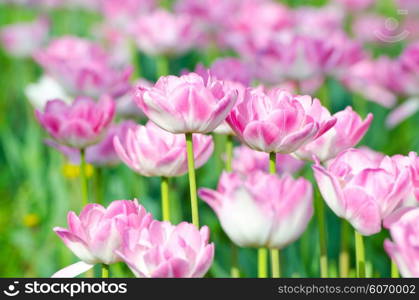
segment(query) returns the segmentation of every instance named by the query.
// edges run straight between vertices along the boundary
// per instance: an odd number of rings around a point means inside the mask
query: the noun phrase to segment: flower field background
[[[49,138],[35,114],[34,101],[28,100],[28,86],[38,81],[47,71],[32,57],[33,53],[15,55],[17,50],[9,51],[3,38],[0,53],[0,277],[49,277],[57,271],[80,260],[65,245],[53,230],[56,226],[67,227],[67,212],[75,211],[78,215],[82,208],[80,183],[81,167],[48,143]],[[142,49],[129,37],[119,37],[116,24],[111,38],[101,31],[102,25],[111,26],[110,17],[100,10],[100,5],[85,8],[74,0],[65,6],[35,3],[17,4],[12,1],[0,1],[0,31],[11,24],[34,21],[41,17],[48,20],[48,32],[45,37],[30,35],[24,37],[30,48],[39,42],[39,46],[34,52],[44,49],[54,40],[69,35],[93,41],[134,68],[130,81],[133,87],[140,76],[154,84],[161,75],[171,74],[179,76],[187,70],[194,71],[199,64],[209,69],[218,58],[226,57],[245,58],[232,46],[224,46],[203,40],[171,56],[155,55],[146,46]],[[366,75],[359,79],[366,87],[346,85],[339,77],[322,74],[322,83],[307,94],[317,97],[333,114],[350,106],[364,119],[370,113],[374,116],[368,130],[357,147],[367,147],[390,156],[397,154],[408,155],[410,151],[419,152],[419,114],[412,109],[413,113],[390,127],[389,118],[396,108],[410,98],[382,86],[369,90],[372,85]],[[118,199],[136,199],[158,220],[162,220],[160,177],[147,177],[136,173],[123,162],[110,166],[87,165],[84,170],[88,180],[89,200],[106,206]],[[353,40],[359,41],[371,61],[383,56],[397,59],[409,44],[415,43],[414,31],[399,40],[385,41],[361,36],[370,26],[355,30],[355,20],[363,16],[380,16],[383,22],[388,19],[402,21],[405,15],[400,15],[399,1],[379,1],[369,7],[349,12],[349,8],[344,8],[341,26]],[[320,277],[320,247],[317,207],[302,236],[281,250],[282,277]],[[355,276],[355,247],[352,227],[345,225],[325,203],[325,213],[328,266],[328,277],[339,277],[340,263],[349,255],[349,276]],[[205,277],[230,277],[232,244],[211,207],[199,198],[200,224],[210,228],[210,240],[215,246],[214,261]],[[225,151],[229,136],[210,132],[213,138],[214,150],[209,159],[196,171],[197,187],[215,189],[225,166]],[[389,238],[388,230],[384,229],[378,233],[365,237],[366,271],[368,277],[390,277],[391,261],[383,246],[385,239]],[[170,219],[173,224],[192,220],[189,199],[188,174],[169,178]],[[239,247],[238,264],[241,277],[257,277],[257,249]],[[308,6],[315,10],[320,10],[342,1],[313,1],[255,1],[284,6],[289,14]],[[293,177],[303,176],[312,182],[316,201],[322,201],[312,169],[313,162],[304,161]],[[109,266],[112,277],[133,277],[132,272],[122,261]],[[119,114],[117,109],[116,117],[118,121],[128,118],[139,124],[146,124],[147,116]],[[268,82],[261,76],[251,76],[252,85],[266,84],[272,86],[286,82],[280,75],[276,83]],[[270,16],[266,11],[266,15],[255,15],[254,23],[261,24]],[[381,89],[395,97],[394,103],[389,104],[379,101],[388,96]],[[175,2],[163,1],[159,5],[170,8],[177,7]],[[419,14],[409,8],[409,17],[418,22]],[[118,38],[127,39],[119,50],[116,44]],[[100,277],[100,266],[94,266],[95,275]],[[163,72],[165,58],[168,62],[168,72]],[[239,147],[242,143],[234,137],[234,146]],[[405,30],[400,27],[385,35],[396,35],[395,30]],[[344,67],[342,73],[349,73],[349,66]],[[272,74],[264,74],[275,81]],[[187,43],[179,39],[176,44]],[[46,38],[44,43],[36,39]],[[72,98],[79,96],[69,92]],[[348,250],[342,254],[342,247]],[[116,97],[112,101],[121,101]]]

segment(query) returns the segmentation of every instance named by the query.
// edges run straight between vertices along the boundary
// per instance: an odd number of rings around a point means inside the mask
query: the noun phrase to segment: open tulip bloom
[[[389,228],[392,240],[386,240],[384,244],[385,249],[390,257],[395,261],[403,277],[419,277],[419,247],[418,249],[419,241],[419,208],[410,208],[404,210],[400,215],[385,224]]]
[[[248,89],[242,101],[235,106],[227,118],[227,121],[239,139],[251,148],[262,152],[289,154],[318,138],[328,131],[336,122],[336,118],[332,117],[327,109],[323,107],[318,99],[313,99],[309,96],[295,96],[283,90],[275,89],[265,93],[259,89]]]
[[[54,274],[53,277],[74,277],[88,270],[98,263],[108,265],[121,261],[121,258],[114,252],[121,246],[122,240],[122,236],[128,228],[132,228],[138,231],[148,226],[152,220],[151,214],[147,213],[143,207],[138,204],[137,200],[132,201],[128,200],[118,200],[113,202],[106,208],[98,204],[87,204],[78,217],[74,212],[69,212],[67,217],[68,225],[68,229],[57,227],[54,230],[67,246],[81,261],[63,269]]]

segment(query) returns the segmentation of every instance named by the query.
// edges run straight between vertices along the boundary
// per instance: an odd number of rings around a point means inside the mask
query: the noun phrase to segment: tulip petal
[[[76,263],[66,267],[58,271],[51,276],[51,278],[74,278],[83,273],[89,270],[94,267],[94,264],[88,264],[82,261]]]

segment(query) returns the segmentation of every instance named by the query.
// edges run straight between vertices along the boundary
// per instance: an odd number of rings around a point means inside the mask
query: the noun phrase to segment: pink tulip
[[[49,26],[49,20],[41,17],[31,22],[13,24],[0,28],[0,42],[4,48],[10,55],[18,57],[28,57],[41,48],[46,41],[48,36]]]
[[[403,71],[403,92],[408,95],[417,96],[419,95],[419,42],[414,42],[406,47],[403,52],[400,56],[398,60]]]
[[[365,59],[356,63],[348,69],[342,80],[345,86],[352,91],[361,94],[368,100],[373,101],[385,107],[390,107],[394,106],[397,100],[395,93],[380,79],[379,70],[384,66],[380,66],[377,62]]]
[[[118,137],[124,144],[127,138],[127,134],[130,129],[134,130],[137,125],[134,121],[128,120],[120,122],[119,124],[112,124],[107,131],[105,137],[98,143],[91,146],[87,147],[85,152],[86,156],[86,162],[95,166],[110,166],[117,165],[120,161],[119,157],[114,148],[114,138]],[[80,164],[80,150],[61,145],[53,141],[47,139],[46,143],[61,152],[74,164]]]
[[[254,51],[251,59],[255,61],[255,65],[254,70],[258,78],[270,84],[275,84],[283,80],[290,80],[301,81],[306,80],[320,73],[322,69],[321,52],[322,40],[307,36],[297,35],[292,32],[287,32],[282,34],[279,38],[272,37],[264,48]]]
[[[251,81],[251,75],[248,66],[239,59],[235,58],[221,58],[216,60],[212,65],[209,70],[206,69],[202,64],[198,64],[195,70],[196,73],[205,79],[208,75],[208,71],[211,76],[219,80],[236,82],[242,84],[246,86],[250,85]]]
[[[115,24],[125,23],[129,20],[134,20],[140,16],[142,17],[142,15],[148,13],[154,9],[155,9],[157,2],[156,0],[108,0],[104,1],[100,1],[100,8],[107,20]]]
[[[265,152],[275,152],[284,154],[288,154],[297,150],[301,147],[319,137],[329,130],[335,124],[336,119],[330,116],[330,113],[320,103],[319,99],[313,99],[309,96],[295,96],[283,90],[277,89],[270,90],[267,94],[255,89],[249,89],[241,102],[236,105],[227,118],[227,121],[238,137],[246,144],[253,149]]]
[[[157,10],[152,13],[139,18],[137,22],[132,27],[132,34],[139,49],[150,55],[171,55],[183,53],[189,50],[193,47],[199,36],[200,32],[194,23],[192,18],[186,15],[176,15],[163,10]]]
[[[258,247],[281,248],[296,240],[304,231],[313,213],[312,196],[312,187],[309,181],[302,178],[295,180],[289,176],[285,176],[281,179],[275,175],[268,174],[261,172],[254,172],[245,178],[237,173],[222,173],[217,190],[200,189],[198,193],[201,198],[211,206],[219,218],[222,227],[232,241],[241,247]]]
[[[237,95],[237,91],[230,91],[227,93],[224,91],[222,82],[211,80],[206,85],[203,78],[194,73],[179,77],[173,76],[161,77],[157,82],[153,88],[148,89],[140,88],[135,99],[138,105],[143,111],[147,117],[163,129],[173,133],[208,133],[215,129],[226,117],[236,102]]]
[[[121,247],[123,236],[128,229],[140,231],[144,228],[147,228],[152,220],[152,216],[136,201],[118,200],[113,202],[106,208],[98,204],[87,204],[78,217],[73,211],[69,213],[67,219],[69,229],[57,227],[54,230],[72,252],[84,263],[92,266],[98,263],[111,264],[121,261],[121,258],[114,252]],[[65,271],[59,271],[54,277],[67,277]],[[70,265],[66,271],[72,272]]]
[[[199,278],[205,275],[212,263],[214,254],[214,244],[209,244],[209,229],[205,226],[198,230],[194,225],[184,222],[175,226],[167,222],[153,221],[148,228],[140,231],[136,229],[125,232],[123,246],[116,252],[130,268],[136,277],[157,278]]]
[[[410,190],[410,172],[409,168],[400,168],[395,160],[387,156],[382,159],[378,163],[362,150],[353,149],[349,149],[339,154],[326,168],[322,167],[318,160],[313,167],[315,177],[322,195],[325,201],[336,215],[349,221],[358,232],[364,235],[371,235],[380,232],[382,220],[391,214],[408,194]]]
[[[408,156],[398,155],[391,157],[396,161],[400,168],[406,167],[410,168],[411,172],[411,183],[412,189],[409,195],[405,198],[403,202],[403,206],[419,206],[419,158],[416,152],[410,152]]]
[[[112,121],[115,110],[115,105],[112,99],[106,96],[100,99],[97,103],[89,98],[79,97],[70,105],[60,100],[53,100],[48,102],[43,112],[36,110],[36,116],[38,120],[44,128],[52,137],[57,142],[66,146],[79,149],[83,149],[100,141]]]
[[[124,143],[118,136],[114,138],[115,149],[122,161],[133,170],[145,176],[161,176],[170,177],[182,175],[187,172],[187,158],[186,143],[184,135],[178,134],[173,134],[161,129],[152,122],[148,122],[145,126],[139,125],[133,130],[129,129]],[[194,153],[194,157],[197,168],[206,163],[213,151],[213,144],[212,137],[199,134],[193,134]]]
[[[254,172],[261,171],[268,172],[269,168],[269,154],[257,151],[251,149],[246,146],[241,146],[234,149],[234,153],[232,165],[233,171],[246,175],[250,174]],[[276,154],[276,160],[277,172],[281,174],[285,173],[292,174],[296,173],[303,167],[304,163],[303,161],[296,159],[292,156],[287,154]]]
[[[367,131],[373,119],[373,114],[368,114],[364,121],[360,116],[349,107],[348,108],[333,115],[337,120],[335,125],[330,130],[314,141],[300,148],[295,154],[300,158],[306,160],[311,160],[315,155],[320,161],[324,162],[337,156],[340,152],[353,147],[361,140]]]
[[[46,49],[37,52],[34,56],[35,60],[53,77],[59,81],[69,92],[78,95],[97,97],[103,94],[108,94],[115,97],[121,96],[130,89],[129,80],[132,69],[128,67],[122,69],[114,67],[111,63],[110,57],[106,54],[102,48],[90,41],[76,37],[68,36],[64,36],[53,41]]]
[[[376,0],[333,0],[336,2],[342,5],[345,10],[348,10],[353,12],[356,11],[361,11],[366,9],[370,7],[374,4]]]
[[[388,116],[387,117],[386,122],[386,126],[391,129],[394,128],[407,119],[412,116],[416,114],[419,110],[419,97],[414,97],[408,99],[404,102],[392,110]]]
[[[389,256],[396,262],[399,270],[403,277],[419,277],[419,208],[409,209],[397,219],[394,223],[390,224],[390,233],[393,241],[385,240],[384,247]]]

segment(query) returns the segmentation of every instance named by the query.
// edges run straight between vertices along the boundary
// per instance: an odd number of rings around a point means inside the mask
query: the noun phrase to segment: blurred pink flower
[[[407,46],[399,57],[398,61],[403,72],[403,92],[408,95],[415,96],[419,96],[419,42],[417,41]]]
[[[322,163],[337,156],[341,152],[356,145],[363,137],[367,131],[372,121],[373,116],[370,112],[364,120],[350,107],[348,107],[344,110],[340,111],[333,115],[337,120],[335,125],[330,130],[314,141],[300,148],[295,154],[300,158],[306,160],[311,160],[316,156]]]
[[[344,12],[339,8],[335,6],[330,5],[320,7],[304,6],[297,7],[291,12],[294,14],[295,22],[295,26],[294,30],[299,34],[307,35],[315,37],[327,39],[329,36],[337,31],[341,31],[343,26],[344,18]]]
[[[237,91],[230,91],[226,93],[223,87],[223,83],[216,80],[208,80],[207,85],[203,78],[194,73],[191,73],[180,77],[173,76],[161,77],[157,82],[153,88],[148,89],[142,88],[138,90],[135,100],[147,117],[163,129],[173,133],[207,133],[213,131],[226,117],[236,102],[237,96]]]
[[[139,49],[150,55],[173,55],[183,53],[191,49],[195,44],[200,34],[199,26],[195,26],[192,17],[185,15],[176,15],[164,10],[159,9],[150,14],[141,17],[132,25],[131,32]]]
[[[381,68],[388,69],[375,61],[366,59],[356,63],[356,64],[350,67],[342,79],[343,84],[350,90],[353,92],[361,94],[366,100],[375,102],[385,107],[391,107],[395,105],[397,100],[396,95],[379,76]],[[387,73],[384,75],[393,75],[392,73]]]
[[[18,57],[29,57],[43,46],[43,44],[47,41],[49,29],[49,23],[48,18],[40,17],[35,20],[30,22],[12,24],[0,28],[0,42],[4,48],[10,55]]]
[[[132,229],[125,232],[122,247],[117,253],[134,273],[136,277],[155,278],[199,278],[205,275],[212,263],[214,255],[214,244],[209,243],[209,230],[206,225],[199,230],[193,225],[185,222],[183,222],[176,226],[166,222],[153,221],[147,229],[138,230]]]
[[[389,256],[396,262],[399,270],[403,277],[419,277],[419,208],[409,209],[393,223],[389,225],[389,228],[392,240],[387,239],[384,243],[384,247]]]
[[[120,163],[119,157],[114,148],[114,138],[118,137],[124,144],[127,138],[127,134],[130,129],[134,130],[137,125],[134,121],[126,120],[116,124],[112,124],[107,131],[105,137],[98,143],[86,148],[86,162],[95,166],[112,166]],[[72,164],[80,164],[80,150],[61,145],[51,140],[47,140],[46,143],[64,154]]]
[[[274,84],[278,83],[284,80],[290,80],[301,81],[306,80],[322,72],[322,40],[307,36],[297,35],[291,32],[287,32],[282,34],[279,38],[275,38],[270,39],[266,46],[252,53],[251,60],[254,61],[254,68],[255,76],[267,83]]]
[[[360,11],[365,10],[369,8],[374,4],[375,4],[376,0],[333,0],[336,2],[342,5],[344,9],[349,11],[352,12]]]
[[[233,242],[242,247],[259,247],[282,248],[294,241],[303,233],[313,213],[312,194],[312,187],[309,181],[302,178],[295,180],[289,176],[285,176],[281,179],[275,175],[255,171],[245,178],[237,173],[222,173],[217,190],[212,190],[204,188],[199,189],[198,195],[213,208],[221,223],[222,228]]]
[[[354,19],[352,26],[352,31],[356,39],[364,43],[379,43],[379,44],[392,42],[396,42],[404,37],[400,35],[400,32],[403,32],[404,29],[399,26],[390,26],[389,22],[389,18],[384,16],[372,13],[367,14],[359,15]]]
[[[321,105],[319,99],[313,99],[309,96],[295,96],[283,90],[277,89],[273,89],[266,94],[259,90],[253,89],[248,89],[243,101],[237,104],[233,109],[227,119],[227,121],[238,137],[246,144],[253,149],[265,152],[275,152],[285,154],[291,153],[319,137],[329,130],[335,124],[336,119],[330,115],[329,111]]]
[[[147,176],[161,176],[170,177],[182,175],[187,172],[187,162],[186,141],[184,135],[180,134],[172,134],[160,128],[150,121],[145,126],[139,125],[133,130],[129,129],[127,135],[125,142],[118,137],[113,138],[116,151],[123,162],[132,169],[142,175]],[[211,155],[213,150],[213,144],[212,137],[200,134],[193,134],[194,156],[196,169],[205,164]]]
[[[388,128],[393,128],[395,127],[414,114],[419,111],[419,98],[415,97],[414,98],[410,98],[391,111],[386,120],[386,124]]]
[[[111,123],[115,112],[115,105],[112,99],[104,95],[97,103],[90,98],[80,97],[75,100],[72,104],[68,104],[61,100],[52,100],[47,102],[44,112],[36,110],[36,116],[39,122],[55,141],[63,145],[79,149],[83,149],[99,142],[104,136],[108,127]]]
[[[120,24],[123,28],[132,22],[146,14],[151,12],[157,5],[158,0],[100,0],[100,9],[106,19],[106,21],[118,26]]]
[[[111,264],[121,261],[121,258],[114,252],[121,247],[123,235],[130,229],[140,232],[143,228],[147,228],[152,220],[152,216],[135,200],[118,200],[113,202],[106,208],[98,204],[89,204],[85,206],[78,217],[74,212],[69,212],[67,219],[69,229],[57,227],[54,228],[55,233],[59,236],[70,250],[83,262],[92,266],[98,263]],[[54,274],[53,277],[68,277],[72,273],[72,265]]]
[[[246,146],[239,146],[234,149],[234,153],[232,165],[234,171],[243,174],[247,175],[257,171],[261,171],[268,172],[269,166],[269,156],[267,153],[256,151],[251,149]],[[276,160],[277,172],[280,174],[286,173],[293,174],[299,171],[303,167],[304,163],[303,161],[297,159],[290,155],[286,154],[276,154]]]
[[[381,231],[381,224],[382,220],[390,215],[400,204],[410,191],[410,172],[409,168],[400,168],[395,160],[387,156],[378,163],[370,158],[364,151],[355,149],[349,149],[339,154],[325,169],[318,160],[313,167],[315,177],[321,193],[325,201],[336,215],[349,221],[354,228],[363,235],[371,235]]]
[[[225,58],[220,58],[214,61],[209,70],[205,68],[201,63],[197,65],[194,72],[201,76],[201,77],[205,79],[210,75],[216,79],[224,81],[230,81],[242,84],[246,86],[250,85],[252,77],[252,75],[249,69],[249,66],[239,59],[231,57]]]
[[[130,89],[129,80],[131,74],[132,68],[128,67],[121,69],[113,66],[109,57],[100,46],[90,41],[81,38],[70,36],[64,36],[53,41],[46,49],[37,52],[34,56],[35,60],[44,68],[47,73],[56,79],[72,94],[96,97],[106,94],[117,97],[122,95]]]

